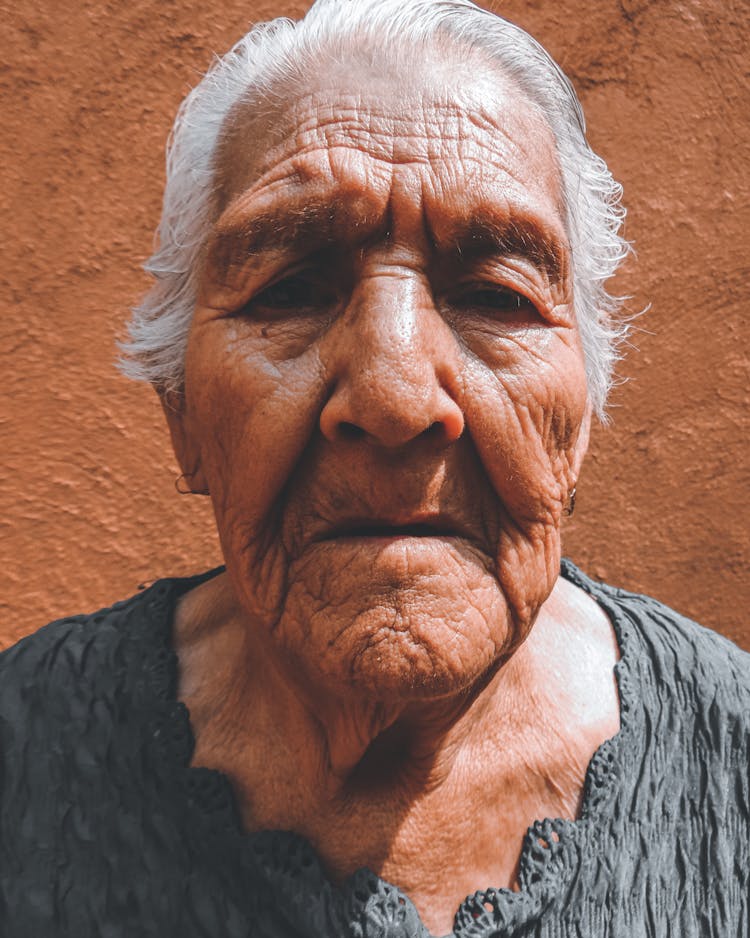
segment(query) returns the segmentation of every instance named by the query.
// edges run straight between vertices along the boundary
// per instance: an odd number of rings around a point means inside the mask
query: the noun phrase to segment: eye
[[[464,309],[474,310],[503,318],[525,320],[538,317],[538,311],[533,303],[524,296],[508,287],[492,284],[481,284],[469,285],[454,297],[453,304]]]
[[[335,290],[324,283],[320,277],[312,273],[300,272],[288,276],[274,283],[255,295],[246,308],[248,312],[262,312],[298,314],[305,315],[326,312],[338,302],[338,296]]]

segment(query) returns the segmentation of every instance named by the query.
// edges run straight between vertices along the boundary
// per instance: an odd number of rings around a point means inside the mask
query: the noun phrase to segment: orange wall
[[[253,20],[303,12],[305,2],[132,0],[116,4],[80,0],[63,14],[53,1],[19,0],[4,11],[0,183],[4,253],[2,280],[3,479],[0,510],[3,582],[0,646],[60,615],[92,609],[132,593],[139,583],[165,575],[194,572],[218,562],[219,554],[206,501],[175,494],[175,468],[154,394],[121,378],[111,365],[128,310],[147,284],[138,266],[149,251],[163,183],[163,146],[176,106],[215,51],[224,51]],[[620,279],[619,290],[633,295],[630,311],[651,308],[636,324],[632,351],[621,372],[628,380],[613,395],[613,427],[596,431],[581,482],[576,516],[567,526],[566,552],[596,576],[655,595],[750,648],[748,576],[748,389],[747,316],[748,192],[747,56],[750,8],[739,0],[522,0],[510,0],[495,7],[540,38],[575,82],[588,115],[591,140],[624,184],[629,214],[626,233],[639,250]]]

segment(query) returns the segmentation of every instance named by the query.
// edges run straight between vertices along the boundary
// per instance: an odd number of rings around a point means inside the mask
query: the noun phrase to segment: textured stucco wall
[[[210,511],[204,499],[179,497],[172,486],[176,472],[154,394],[119,377],[111,362],[129,308],[147,283],[138,266],[148,252],[158,215],[163,177],[163,146],[176,106],[214,52],[226,49],[252,20],[303,12],[304,2],[144,0],[110,4],[87,0],[72,4],[19,0],[2,12],[0,207],[2,211],[2,463],[2,646],[58,615],[92,609],[133,592],[139,583],[164,575],[199,571],[219,560]],[[591,140],[624,184],[629,211],[627,234],[639,250],[620,278],[619,290],[631,294],[630,311],[651,308],[636,324],[633,351],[621,371],[628,380],[614,393],[612,428],[596,430],[579,491],[578,512],[568,525],[566,552],[596,576],[649,592],[748,646],[748,433],[747,272],[750,133],[747,125],[749,7],[738,0],[509,0],[495,8],[533,32],[556,56],[578,87],[588,116]]]

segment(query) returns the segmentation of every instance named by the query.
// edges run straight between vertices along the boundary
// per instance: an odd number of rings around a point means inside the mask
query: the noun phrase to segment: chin
[[[363,695],[388,702],[430,699],[462,693],[485,674],[514,640],[512,617],[497,580],[484,568],[468,579],[450,573],[414,574],[405,583],[379,582],[371,569],[369,578],[359,581],[327,580],[327,595],[316,594],[314,605],[309,592],[300,584],[292,585],[282,615],[274,631],[274,639],[305,673],[308,683],[347,697]]]
[[[386,701],[406,702],[435,699],[454,696],[466,691],[492,667],[497,657],[495,645],[486,642],[478,643],[459,657],[451,653],[450,645],[454,637],[441,630],[442,634],[425,636],[421,622],[412,622],[402,631],[379,632],[363,639],[361,650],[348,662],[347,679],[352,693]]]

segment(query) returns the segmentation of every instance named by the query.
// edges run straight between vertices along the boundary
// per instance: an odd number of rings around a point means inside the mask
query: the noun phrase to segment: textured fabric
[[[188,768],[193,742],[186,708],[176,701],[176,657],[171,648],[171,621],[176,598],[205,578],[162,581],[108,611],[57,621],[0,655],[0,934],[5,938],[321,938],[425,938],[428,934],[409,898],[365,869],[339,889],[328,882],[309,844],[293,833],[242,833],[228,780],[215,770]],[[612,619],[622,656],[616,668],[621,704],[621,731],[597,750],[589,767],[579,821],[543,820],[530,827],[523,846],[519,892],[491,888],[466,899],[457,912],[454,927],[456,937],[547,936],[725,938],[750,935],[749,884],[748,716],[750,709],[750,657],[726,640],[682,618],[654,600],[591,582],[566,562],[562,574],[592,594]]]

